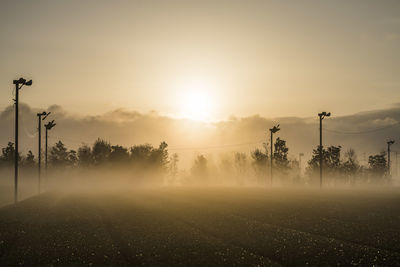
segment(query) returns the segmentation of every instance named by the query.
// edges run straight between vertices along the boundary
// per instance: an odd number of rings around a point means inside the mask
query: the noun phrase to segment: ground
[[[50,192],[26,199],[15,205],[9,205],[0,209],[0,265],[62,265],[66,266],[85,265],[111,265],[116,266],[149,265],[187,266],[194,265],[252,265],[268,266],[278,265],[400,265],[400,189],[359,189],[337,190],[237,188],[159,188],[89,193],[83,191],[72,193]]]

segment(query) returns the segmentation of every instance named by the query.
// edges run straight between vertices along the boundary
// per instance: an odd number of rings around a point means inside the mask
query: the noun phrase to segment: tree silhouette
[[[35,166],[35,161],[34,156],[31,150],[29,150],[26,156],[23,161],[23,166],[26,167],[30,168]]]
[[[289,168],[290,163],[288,159],[288,152],[289,150],[286,145],[286,141],[278,137],[274,145],[274,151],[273,155],[274,161],[274,167],[283,174],[287,174],[286,172]]]
[[[149,163],[153,148],[150,144],[146,144],[142,145],[136,145],[130,148],[130,158],[134,165],[138,165],[139,164],[143,166]]]
[[[58,141],[54,146],[50,148],[49,157],[49,163],[54,167],[63,167],[68,166],[70,167],[76,165],[78,161],[77,152],[74,150],[67,151],[69,150],[66,147],[62,142],[63,141]]]
[[[168,182],[171,183],[172,183],[176,182],[178,173],[178,167],[179,157],[177,153],[175,153],[170,157],[169,170],[170,178]]]
[[[340,159],[341,153],[341,146],[330,146],[330,147],[322,149],[323,165],[323,171],[327,174],[327,178],[332,177],[336,177],[341,174],[341,157]],[[320,165],[319,162],[320,157],[319,146],[313,150],[312,157],[308,162],[308,165],[306,169],[306,173],[310,178],[315,178],[319,172]]]
[[[5,166],[9,167],[13,165],[14,163],[15,150],[14,143],[10,142],[8,142],[7,146],[4,148],[2,148],[2,154],[0,158],[2,165]],[[19,154],[18,157],[18,161],[21,161],[21,158]]]
[[[118,145],[114,146],[111,146],[111,152],[109,157],[110,161],[111,162],[115,164],[123,164],[128,162],[130,157],[129,154],[128,149]]]
[[[345,158],[343,163],[342,164],[342,170],[346,180],[348,180],[352,183],[354,183],[355,179],[358,174],[360,170],[360,166],[358,162],[356,154],[354,150],[355,149],[349,149],[345,154]]]
[[[107,142],[99,138],[95,141],[95,142],[92,149],[92,154],[93,160],[95,165],[99,165],[107,163],[109,159],[110,155],[112,151],[111,145]]]
[[[51,147],[49,155],[49,162],[52,166],[59,167],[67,165],[69,161],[68,157],[69,155],[67,149],[64,144],[60,141],[59,141],[52,147]]]
[[[191,169],[191,174],[196,180],[201,179],[207,179],[207,164],[208,162],[204,155],[198,155],[195,160]]]
[[[264,147],[264,151],[258,148],[254,150],[251,154],[251,156],[253,160],[252,164],[255,171],[257,178],[258,176],[259,181],[261,181],[263,177],[265,178],[267,174],[267,169],[269,166],[268,147],[267,149],[268,144],[264,143],[263,145]]]
[[[384,152],[379,153],[381,154],[373,155],[369,156],[368,162],[369,166],[369,170],[372,175],[372,179],[376,181],[381,181],[386,177],[387,171],[387,166],[386,153]]]
[[[92,165],[93,163],[92,149],[88,146],[86,145],[84,145],[78,148],[78,150],[77,155],[80,167],[81,166],[82,166],[86,167]]]
[[[169,162],[169,159],[167,147],[168,147],[167,143],[163,141],[163,143],[162,141],[157,149],[153,149],[151,155],[150,159],[151,161],[151,165],[155,167],[158,170],[166,170]]]

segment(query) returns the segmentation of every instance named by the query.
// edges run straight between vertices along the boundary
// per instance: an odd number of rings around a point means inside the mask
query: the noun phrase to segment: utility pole
[[[272,127],[274,128],[269,129],[270,131],[270,148],[270,179],[271,185],[272,187],[273,179],[273,134],[279,131],[280,130],[279,125]]]
[[[395,143],[394,140],[391,140],[387,142],[388,156],[387,169],[388,167],[388,174],[389,178],[391,174],[391,170],[390,166],[391,164],[390,153],[390,146],[394,144]]]
[[[331,113],[329,112],[322,112],[318,114],[319,118],[320,126],[320,139],[319,152],[320,170],[320,188],[322,188],[322,177],[323,159],[323,154],[322,137],[322,120],[326,117],[330,117],[331,115]]]
[[[54,119],[46,124],[45,125],[46,130],[45,135],[45,167],[46,173],[47,175],[48,157],[48,131],[56,125],[54,122]]]
[[[38,119],[38,192],[40,195],[41,183],[41,121],[46,119],[46,117],[52,112],[46,113],[47,112],[43,112],[41,113],[37,113]],[[43,118],[41,117],[44,116]]]
[[[13,80],[13,84],[15,85],[15,100],[14,98],[15,104],[15,136],[14,167],[14,202],[17,203],[18,201],[18,162],[19,158],[18,141],[18,132],[19,120],[18,122],[19,114],[19,90],[24,86],[22,85],[31,86],[32,84],[32,80],[27,81],[23,78],[18,79],[20,80]]]
[[[397,180],[398,174],[398,153],[396,150],[395,154],[396,158],[395,156],[395,174]]]

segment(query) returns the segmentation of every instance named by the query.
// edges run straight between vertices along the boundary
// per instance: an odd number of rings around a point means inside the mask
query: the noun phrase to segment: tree
[[[351,183],[354,183],[355,178],[360,170],[360,166],[358,162],[356,153],[355,153],[354,149],[350,149],[346,151],[345,156],[344,162],[342,164],[342,172],[346,179],[351,181]]]
[[[387,168],[386,153],[384,152],[379,153],[381,154],[373,155],[369,156],[368,162],[369,166],[369,170],[371,174],[373,179],[376,181],[382,181],[386,176],[387,172]]]
[[[56,167],[59,167],[67,165],[69,161],[68,156],[69,158],[69,154],[67,149],[64,144],[60,141],[59,141],[52,147],[51,147],[49,155],[49,160],[50,164]]]
[[[265,178],[267,174],[267,170],[269,162],[268,159],[268,151],[267,146],[269,145],[265,143],[263,144],[264,148],[264,151],[258,148],[254,150],[251,154],[251,156],[253,160],[252,164],[255,171],[257,178],[258,176],[258,178],[260,182],[263,177]]]
[[[92,149],[92,154],[93,160],[95,165],[101,165],[106,163],[107,162],[108,162],[110,155],[112,151],[111,145],[107,142],[99,138],[95,141],[95,142]]]
[[[330,147],[322,149],[323,165],[323,170],[327,177],[334,177],[340,175],[341,169],[341,161],[340,157],[341,151],[341,146],[330,146]],[[319,146],[313,150],[312,157],[308,162],[308,165],[306,169],[306,172],[309,177],[315,177],[319,174],[320,164],[320,155]]]
[[[14,163],[15,152],[14,143],[10,142],[9,141],[7,147],[3,148],[2,149],[2,154],[0,158],[1,162],[3,166],[12,166]],[[18,154],[18,161],[22,160],[21,159],[21,158]]]
[[[78,163],[78,159],[77,152],[74,150],[70,150],[69,152],[68,150],[67,164],[70,166],[74,166]]]
[[[116,145],[115,146],[111,146],[111,152],[109,157],[110,161],[111,162],[115,164],[123,164],[128,162],[129,160],[129,154],[128,149],[122,146]]]
[[[158,148],[152,150],[151,157],[150,156],[151,165],[155,167],[156,169],[161,170],[166,170],[169,162],[168,158],[169,158],[167,149],[168,145],[165,141],[161,142]]]
[[[179,157],[177,153],[175,153],[171,156],[169,165],[170,181],[168,182],[172,183],[176,181],[177,179],[178,171],[178,167]]]
[[[130,156],[131,160],[134,165],[140,165],[143,167],[148,164],[150,158],[153,150],[153,147],[149,144],[146,144],[142,145],[137,145],[133,146],[130,150]]]
[[[278,137],[274,145],[274,151],[273,155],[274,163],[274,167],[284,175],[288,174],[285,172],[289,169],[288,150],[289,150],[286,145],[286,141]]]
[[[92,151],[90,147],[86,145],[84,145],[80,147],[79,146],[77,156],[79,161],[79,165],[84,166],[91,166],[89,165],[93,164],[93,160]]]
[[[23,166],[30,168],[34,166],[35,165],[35,161],[34,156],[31,150],[29,150],[23,162]]]
[[[202,155],[198,155],[195,160],[191,169],[191,175],[197,179],[201,179],[206,180],[207,178],[207,159]]]

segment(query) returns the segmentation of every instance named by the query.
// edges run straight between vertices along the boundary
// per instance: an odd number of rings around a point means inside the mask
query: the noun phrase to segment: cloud
[[[256,115],[245,117],[232,117],[227,120],[211,123],[172,118],[167,116],[162,116],[156,112],[144,113],[122,109],[118,109],[95,116],[76,116],[71,114],[58,105],[53,105],[45,109],[52,112],[48,119],[56,121],[57,126],[49,132],[49,145],[53,144],[60,139],[71,149],[75,149],[84,143],[91,144],[98,138],[102,138],[114,144],[119,144],[129,147],[135,144],[149,143],[157,146],[162,141],[166,141],[170,147],[170,151],[180,154],[184,165],[190,163],[194,154],[199,153],[213,155],[233,151],[249,152],[269,141],[269,128],[276,124],[280,124],[282,130],[275,135],[287,140],[291,157],[296,157],[301,152],[310,157],[313,148],[317,147],[319,140],[319,126],[318,117],[308,118],[286,117],[271,119]],[[359,155],[377,153],[386,148],[386,141],[390,139],[396,139],[398,135],[400,118],[400,105],[395,105],[391,108],[364,112],[346,116],[326,118],[323,122],[324,128],[324,145],[342,145],[343,149],[354,148]],[[37,147],[37,118],[36,113],[44,110],[29,107],[25,104],[20,104],[20,148],[24,153],[31,149],[36,155]],[[14,107],[8,106],[0,114],[0,146],[4,147],[8,141],[14,141]]]

